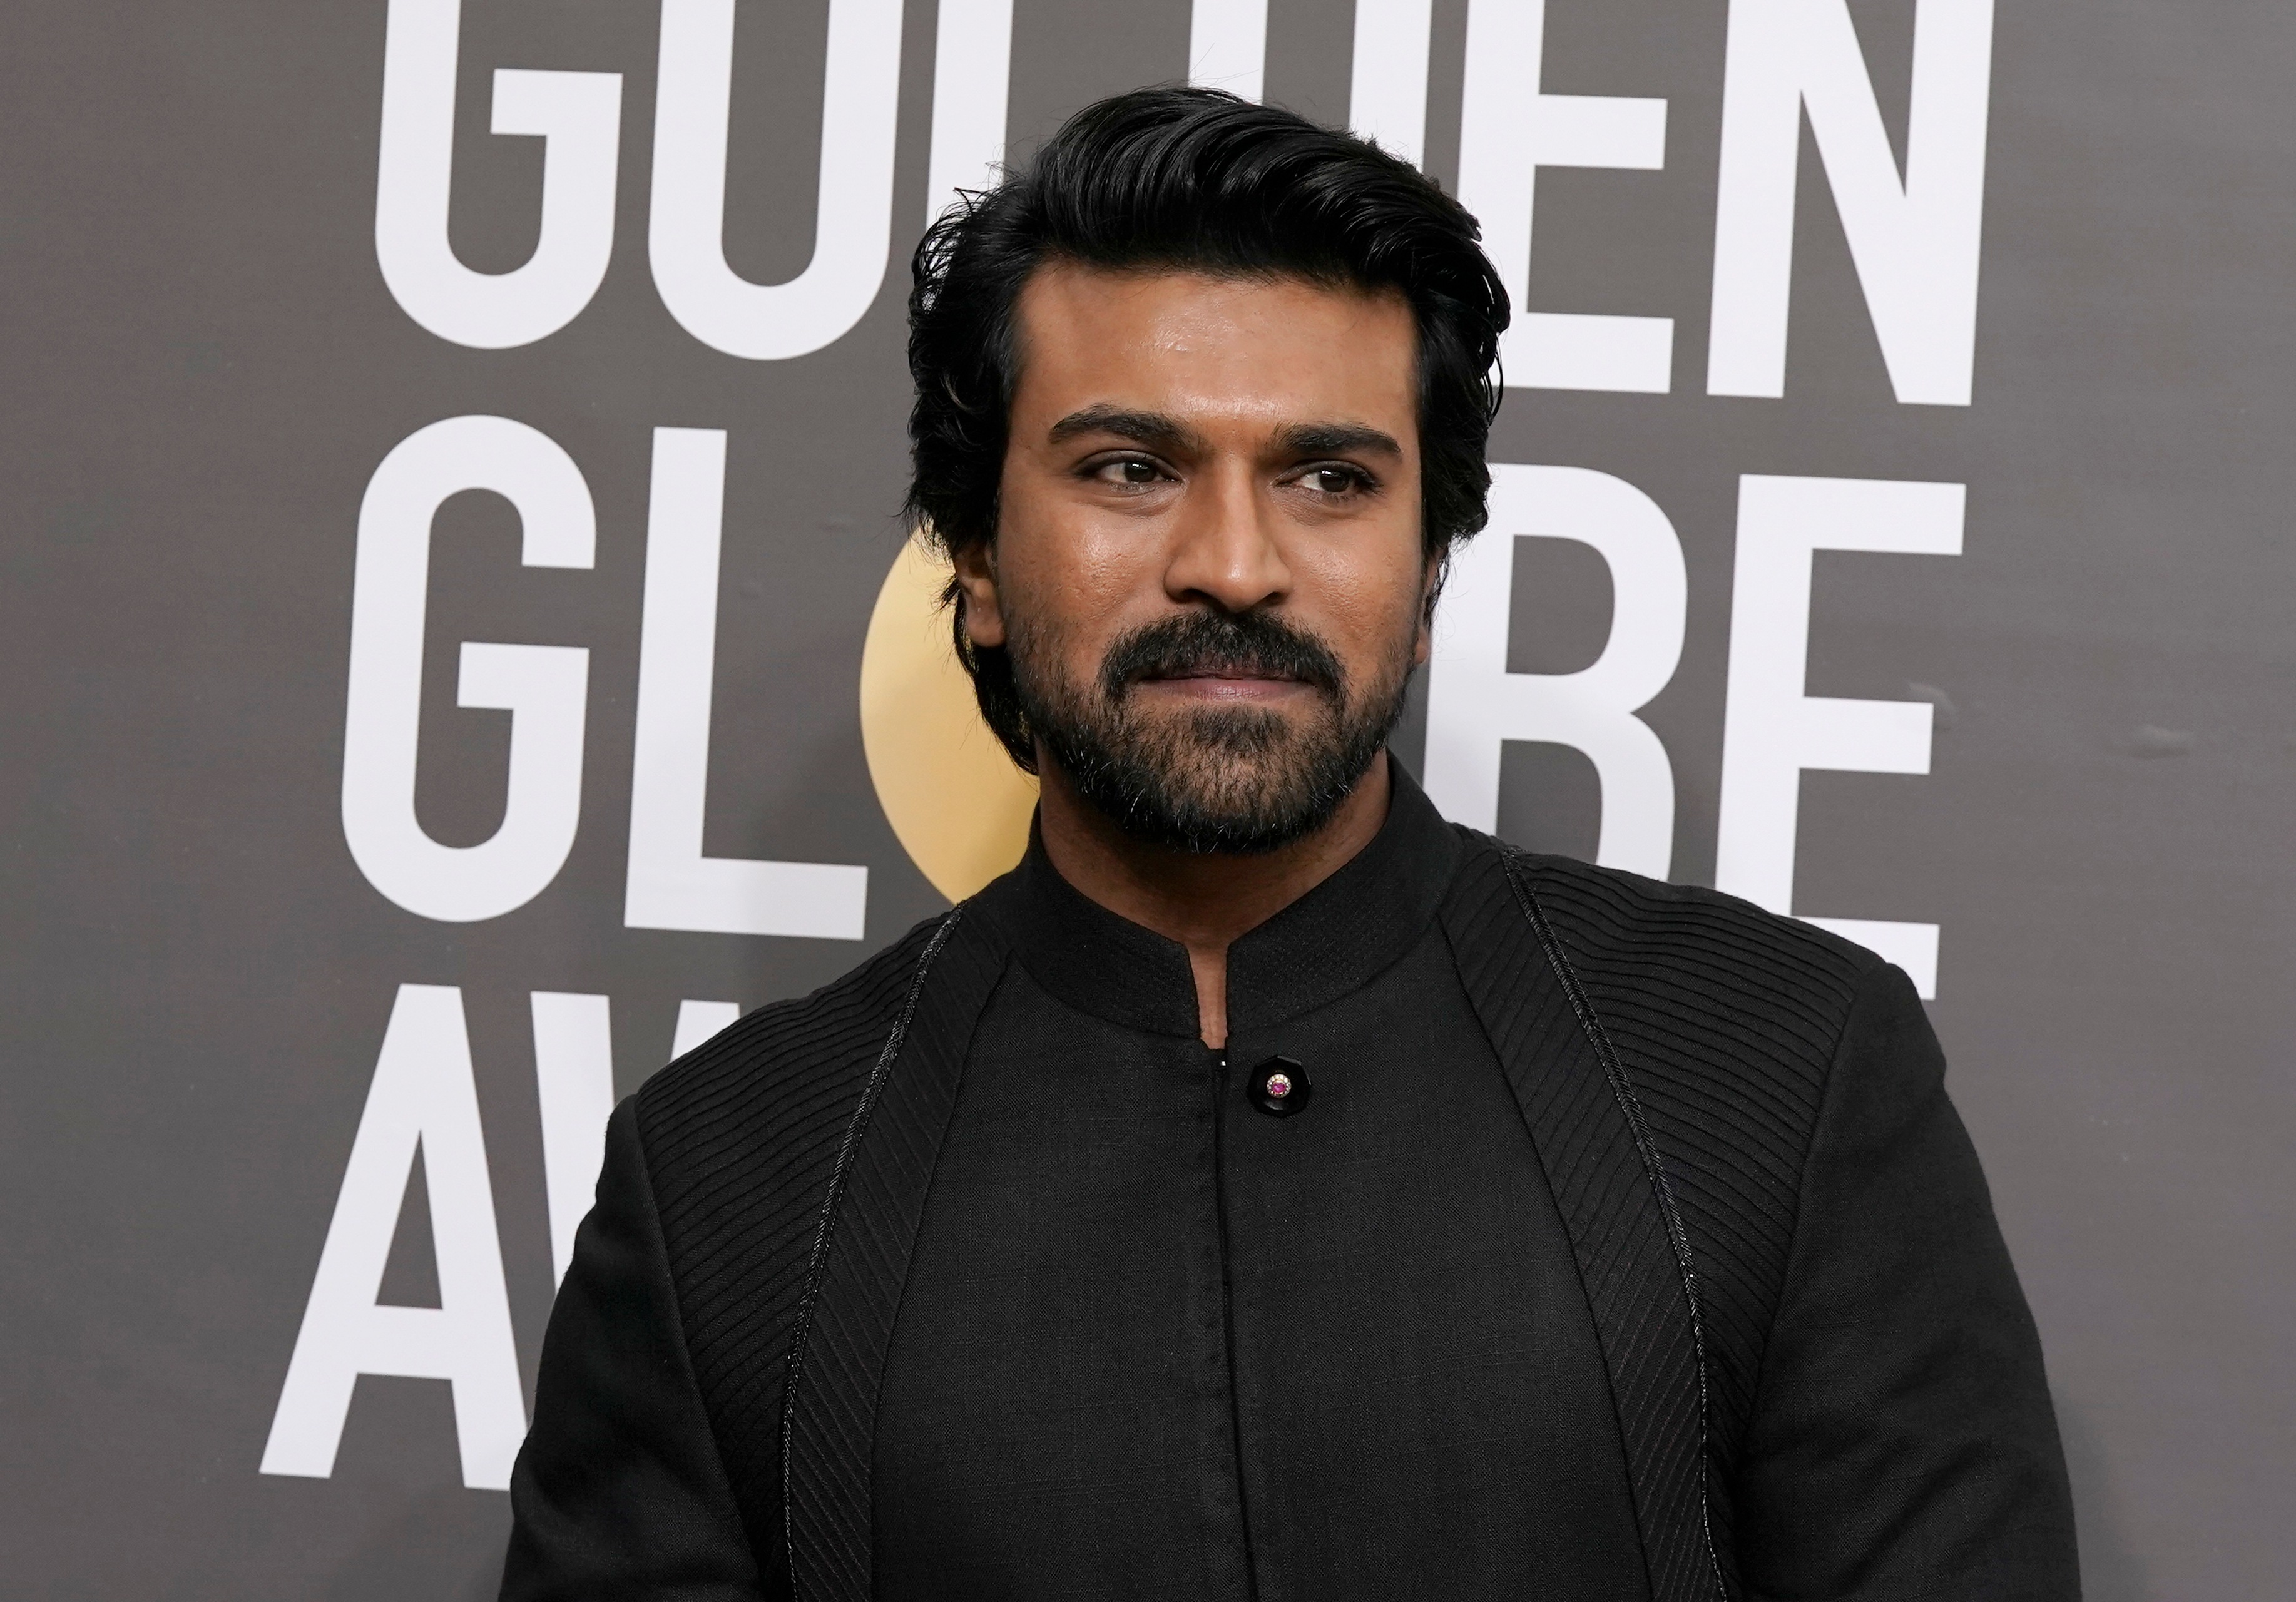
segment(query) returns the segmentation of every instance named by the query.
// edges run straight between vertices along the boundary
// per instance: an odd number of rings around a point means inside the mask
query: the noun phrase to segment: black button
[[[1259,1110],[1272,1116],[1286,1117],[1303,1110],[1312,1096],[1312,1086],[1303,1066],[1294,1059],[1281,1056],[1267,1059],[1252,1071],[1246,1088],[1249,1098]]]

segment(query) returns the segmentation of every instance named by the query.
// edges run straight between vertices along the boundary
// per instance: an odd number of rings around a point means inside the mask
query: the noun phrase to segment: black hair
[[[1361,138],[1215,89],[1167,86],[1136,90],[1100,101],[1071,116],[1024,167],[984,193],[967,193],[928,229],[914,257],[908,356],[916,393],[910,425],[913,461],[907,517],[950,555],[994,540],[1016,370],[1015,307],[1025,282],[1049,260],[1109,269],[1170,268],[1241,277],[1298,276],[1319,283],[1402,294],[1416,326],[1423,539],[1431,556],[1484,527],[1489,476],[1484,451],[1501,392],[1495,374],[1499,337],[1510,319],[1507,295],[1480,248],[1475,218],[1414,167]],[[965,637],[962,597],[951,585],[955,642],[989,726],[1024,770],[1035,770],[1034,741],[1013,698],[1004,651],[976,651]]]

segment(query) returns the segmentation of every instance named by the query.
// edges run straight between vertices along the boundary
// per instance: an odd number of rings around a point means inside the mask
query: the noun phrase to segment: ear
[[[964,547],[952,558],[955,579],[964,596],[964,622],[968,640],[975,649],[996,649],[1005,645],[1006,634],[997,585],[994,546],[988,540],[979,540]]]
[[[1447,546],[1428,556],[1423,569],[1418,627],[1414,653],[1414,665],[1424,666],[1431,656],[1431,627],[1436,605],[1447,576],[1449,552]]]

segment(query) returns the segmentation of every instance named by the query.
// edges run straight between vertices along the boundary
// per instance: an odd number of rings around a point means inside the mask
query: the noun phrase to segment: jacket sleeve
[[[635,1101],[625,1100],[611,1117],[594,1208],[583,1223],[545,1336],[531,1428],[515,1464],[511,1488],[513,1524],[500,1594],[505,1602],[597,1602],[643,1598],[651,1602],[757,1602],[766,1592],[726,1481],[685,1346],[667,1253],[636,1124]]]
[[[1896,967],[1879,966],[1864,977],[1837,1049],[1804,1175],[1792,1253],[1762,1367],[1736,1494],[1740,1569],[1748,1596],[1768,1602],[1952,1598],[1958,1602],[2075,1602],[2079,1588],[2070,1494],[2037,1334],[1997,1224],[1975,1152],[1943,1089],[1944,1059],[1912,985]]]

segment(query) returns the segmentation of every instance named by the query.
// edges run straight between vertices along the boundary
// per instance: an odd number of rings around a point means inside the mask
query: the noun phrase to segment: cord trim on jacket
[[[792,1597],[804,1595],[798,1575],[792,1524],[794,1418],[817,1301],[826,1270],[829,1253],[849,1173],[872,1113],[904,1044],[930,969],[964,913],[962,902],[939,925],[922,951],[901,1007],[846,1129],[821,1210],[800,1300],[784,1386],[782,1425],[782,1468],[783,1507],[783,1546],[790,1570]]]
[[[1708,1361],[1697,1273],[1681,1214],[1662,1159],[1624,1066],[1542,905],[1528,882],[1528,869],[1516,850],[1503,847],[1501,854],[1505,877],[1601,1065],[1607,1083],[1627,1121],[1634,1145],[1656,1197],[1682,1283],[1690,1322],[1698,1385],[1701,1531],[1718,1597],[1726,1599],[1730,1595],[1714,1539],[1710,1517]]]

